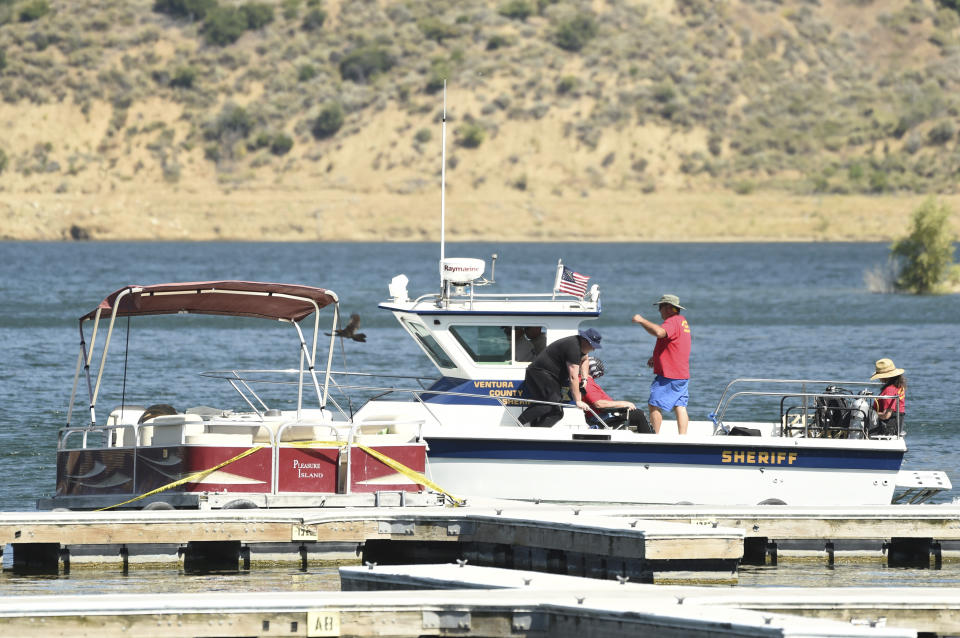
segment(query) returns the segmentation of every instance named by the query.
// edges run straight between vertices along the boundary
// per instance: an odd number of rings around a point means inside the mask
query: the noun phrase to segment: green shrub
[[[486,50],[490,51],[500,49],[509,46],[510,42],[508,38],[504,36],[500,35],[494,35],[489,38],[486,44]]]
[[[284,18],[288,20],[292,20],[298,17],[299,14],[300,0],[282,0],[281,4],[282,8],[281,12]]]
[[[153,7],[153,12],[162,13],[175,17],[186,18],[190,20],[203,20],[209,11],[217,6],[217,0],[155,0]]]
[[[439,58],[432,61],[430,70],[427,82],[425,86],[425,91],[430,94],[437,93],[443,89],[445,81],[450,77],[451,73],[449,63],[443,59]]]
[[[474,122],[468,122],[457,130],[458,135],[457,144],[465,148],[476,148],[480,146],[484,140],[486,132],[482,126]]]
[[[258,30],[273,22],[274,18],[274,10],[273,6],[260,2],[249,2],[240,6],[239,10],[246,18],[247,29],[252,30]]]
[[[303,82],[308,81],[314,78],[317,74],[317,70],[313,65],[309,64],[303,64],[298,67],[297,78],[299,82]]]
[[[323,25],[328,14],[321,8],[314,8],[309,10],[302,23],[302,29],[306,31],[312,31],[319,30]]]
[[[325,105],[318,116],[311,125],[311,132],[315,138],[320,139],[329,138],[338,132],[342,126],[344,121],[344,113],[340,103],[332,102]]]
[[[954,265],[953,259],[955,238],[948,225],[952,210],[945,204],[937,204],[933,197],[928,197],[912,215],[912,225],[909,235],[894,242],[891,248],[891,256],[897,259],[899,264],[896,286],[898,290],[918,294],[928,294],[936,292],[951,270]]]
[[[229,7],[215,7],[208,12],[204,21],[203,30],[204,37],[208,44],[220,46],[225,46],[233,43],[241,37],[247,28],[247,18],[239,8],[227,6]]]
[[[187,66],[185,67],[178,67],[174,72],[172,77],[169,82],[169,86],[181,88],[192,88],[198,72],[196,68],[191,66]]]
[[[363,83],[373,76],[390,70],[396,63],[395,58],[383,48],[375,46],[368,46],[356,49],[345,56],[340,62],[339,66],[341,78],[359,83]]]
[[[50,10],[47,0],[31,0],[19,8],[18,18],[20,22],[29,22],[34,21],[48,14]]]
[[[294,142],[291,137],[283,133],[280,133],[274,136],[270,144],[270,152],[275,155],[280,156],[284,155],[292,149]]]
[[[733,188],[734,192],[741,195],[745,195],[750,194],[754,192],[756,187],[752,181],[748,180],[740,180],[733,183]]]
[[[224,107],[212,126],[207,129],[205,136],[209,139],[223,139],[227,137],[238,137],[244,140],[250,133],[254,126],[254,121],[244,108],[229,102]]]
[[[418,21],[418,27],[426,38],[441,43],[445,39],[457,37],[459,33],[458,29],[454,26],[450,25],[435,17],[428,17]]]
[[[553,39],[556,45],[565,50],[573,52],[579,52],[589,40],[597,35],[597,26],[592,16],[585,14],[579,14],[563,21],[559,24],[553,35]]]
[[[4,70],[7,64],[6,57],[6,51],[4,48],[0,48],[0,73]]]
[[[534,7],[526,0],[510,0],[498,8],[498,13],[503,16],[512,19],[523,21],[534,13]]]
[[[430,141],[432,138],[432,132],[426,128],[422,128],[417,131],[414,138],[417,143],[423,144]]]
[[[9,162],[5,151],[0,147],[0,175],[4,172]]]
[[[935,125],[928,133],[928,142],[933,145],[944,145],[953,139],[956,134],[956,131],[952,123],[948,121],[944,121]]]
[[[575,76],[568,76],[570,75],[561,77],[556,86],[556,92],[561,95],[564,95],[572,92],[579,86],[579,79]]]
[[[889,177],[885,171],[875,170],[871,172],[869,179],[869,191],[872,193],[879,194],[890,191],[891,189],[889,181]]]

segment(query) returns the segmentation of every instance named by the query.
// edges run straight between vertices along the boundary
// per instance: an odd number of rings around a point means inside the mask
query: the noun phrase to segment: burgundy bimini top
[[[93,310],[81,317],[81,321],[94,319],[98,310],[102,310],[101,318],[110,316],[120,294],[126,291],[131,291],[119,299],[117,316],[132,316],[188,313],[252,317],[281,320],[300,321],[310,315],[316,307],[321,308],[338,301],[336,293],[321,288],[299,285],[227,280],[219,281],[158,284],[147,286],[128,285],[112,293]]]

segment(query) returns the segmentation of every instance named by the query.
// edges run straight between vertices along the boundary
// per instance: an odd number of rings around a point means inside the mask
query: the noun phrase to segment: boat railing
[[[136,427],[129,424],[118,424],[114,425],[102,425],[66,426],[58,430],[57,451],[63,451],[71,449],[85,449],[90,445],[89,438],[91,434],[100,434],[104,435],[105,439],[98,447],[111,447],[113,442],[117,440],[119,436],[125,428]],[[79,447],[69,447],[69,439],[76,436],[81,436],[81,442]]]
[[[870,381],[840,381],[832,380],[743,378],[733,380],[726,386],[715,411],[710,415],[714,422],[714,434],[728,434],[731,428],[725,420],[728,409],[735,399],[746,398],[779,399],[779,426],[778,435],[782,436],[836,438],[899,438],[903,436],[903,429],[899,414],[899,397],[885,397],[870,390],[883,384]],[[870,430],[874,401],[882,398],[895,399],[897,411],[897,432],[879,434]],[[780,391],[747,389],[733,391],[737,384],[790,387]],[[823,387],[823,391],[809,391],[809,386]],[[864,388],[856,393],[847,387]]]
[[[557,292],[553,293],[474,293],[471,286],[471,293],[457,294],[453,293],[446,297],[437,293],[429,293],[419,296],[410,303],[413,308],[425,302],[433,306],[465,303],[472,308],[475,302],[504,302],[533,301],[567,305],[573,302],[582,309],[586,309],[595,304],[595,300],[584,298],[568,293]]]
[[[331,385],[342,398],[343,406],[330,392],[327,397],[331,404],[346,421],[350,421],[359,408],[354,409],[351,391],[370,395],[365,399],[364,404],[375,399],[382,399],[391,395],[413,397],[436,422],[441,422],[425,398],[440,396],[467,398],[498,403],[518,427],[525,427],[518,419],[516,414],[505,408],[510,406],[539,404],[570,408],[571,403],[543,401],[514,396],[499,396],[431,389],[424,386],[424,382],[435,382],[436,378],[384,373],[369,373],[342,371],[331,371],[330,378]],[[298,375],[300,370],[245,370],[209,371],[201,373],[202,376],[226,379],[238,393],[244,394],[241,385],[253,394],[252,383],[263,383],[297,385],[296,380],[256,379],[246,375],[264,373]],[[339,377],[385,378],[415,380],[421,388],[402,388],[391,386],[348,384],[343,383]],[[603,428],[609,428],[598,413],[589,408],[589,412]],[[247,404],[253,406],[253,401],[244,395]]]

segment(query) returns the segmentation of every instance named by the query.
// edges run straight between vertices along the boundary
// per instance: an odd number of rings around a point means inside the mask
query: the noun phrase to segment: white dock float
[[[941,587],[895,587],[801,588],[797,587],[749,588],[668,586],[588,579],[578,577],[463,565],[413,565],[406,566],[340,567],[343,590],[450,589],[470,589],[569,592],[588,601],[596,598],[640,601],[650,609],[672,609],[678,613],[695,607],[732,608],[782,615],[833,620],[847,627],[893,627],[941,635],[960,634],[960,589]]]
[[[554,638],[627,637],[646,635],[699,638],[713,636],[772,638],[777,637],[851,637],[916,638],[915,630],[845,623],[706,605],[688,605],[666,596],[646,597],[621,587],[620,591],[603,588],[580,593],[565,589],[435,591],[218,593],[206,596],[189,594],[0,597],[0,635],[22,638],[47,638],[60,635],[76,638],[111,638],[122,636],[177,638],[182,637],[225,638],[239,636],[346,636],[392,638],[415,636],[461,636]]]

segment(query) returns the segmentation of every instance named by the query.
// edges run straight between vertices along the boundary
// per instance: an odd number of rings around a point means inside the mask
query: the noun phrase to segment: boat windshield
[[[407,329],[417,340],[427,353],[435,365],[439,368],[453,369],[457,367],[451,360],[430,332],[420,324],[403,319],[403,324]]]
[[[525,363],[531,361],[545,347],[545,330],[540,326],[502,326],[480,325],[458,325],[450,327],[450,331],[474,362],[484,364],[493,364],[508,365],[515,362]]]

